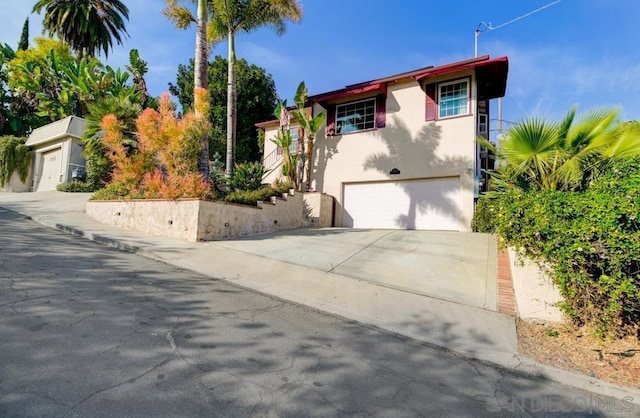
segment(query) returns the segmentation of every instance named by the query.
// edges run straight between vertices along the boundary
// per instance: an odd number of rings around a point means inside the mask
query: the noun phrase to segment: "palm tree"
[[[187,7],[178,5],[178,0],[166,0],[167,7],[163,10],[163,14],[179,29],[186,29],[190,27],[192,23],[196,23],[196,35],[194,65],[195,69],[194,74],[194,91],[199,88],[206,90],[208,89],[208,61],[209,45],[207,40],[208,8],[207,0],[191,0],[197,3],[197,9],[195,18]],[[202,140],[202,150],[198,165],[200,174],[207,180],[209,177],[209,140],[207,135]],[[202,115],[199,111],[202,107],[198,101],[203,96],[195,94],[194,97],[194,108],[196,117],[207,117],[207,115]]]
[[[325,120],[326,114],[322,112],[313,117],[305,110],[307,103],[308,91],[303,80],[298,86],[294,100],[296,109],[291,112],[301,129],[302,157],[301,168],[304,173],[306,168],[306,191],[310,190],[311,186],[312,160],[315,136],[318,131]],[[300,177],[305,177],[302,173]]]
[[[33,9],[32,13],[40,13],[44,8],[45,12],[43,26],[46,31],[57,36],[77,52],[79,61],[85,55],[94,56],[102,50],[106,57],[113,46],[114,39],[120,45],[123,41],[123,35],[128,35],[125,26],[124,20],[129,18],[129,9],[119,0],[38,0]]]
[[[213,13],[208,35],[210,40],[214,43],[227,39],[228,43],[228,80],[227,103],[227,150],[225,175],[230,178],[233,171],[237,120],[235,64],[235,34],[241,31],[249,32],[263,26],[272,26],[278,34],[283,34],[286,30],[286,21],[299,22],[302,16],[302,10],[298,0],[210,0],[213,7]]]
[[[514,126],[501,141],[497,149],[485,140],[479,140],[483,145],[492,149],[496,154],[499,162],[497,173],[492,173],[495,186],[499,189],[514,187],[522,189],[551,190],[576,190],[584,188],[602,169],[605,164],[618,159],[640,155],[640,139],[632,129],[617,129],[615,124],[618,112],[615,110],[595,109],[576,119],[576,108],[572,108],[561,122],[556,123],[534,118],[522,122]]]

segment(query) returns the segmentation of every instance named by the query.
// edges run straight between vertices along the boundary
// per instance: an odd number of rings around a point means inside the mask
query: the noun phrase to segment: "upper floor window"
[[[343,134],[368,129],[372,129],[376,127],[376,97],[373,98],[336,105],[336,116],[335,120],[336,128],[336,134]]]
[[[466,80],[458,80],[454,81],[438,84],[438,105],[439,109],[438,114],[439,118],[445,118],[462,115],[465,115],[469,113],[469,82]]]
[[[288,148],[290,154],[296,154],[300,152],[299,145],[300,145],[299,140],[299,131],[300,131],[298,126],[291,126],[288,132],[291,139],[291,143]],[[284,153],[282,148],[278,146],[277,151],[277,155],[283,155]]]
[[[484,135],[488,135],[488,115],[485,113],[481,113],[479,114],[478,115],[478,133]]]

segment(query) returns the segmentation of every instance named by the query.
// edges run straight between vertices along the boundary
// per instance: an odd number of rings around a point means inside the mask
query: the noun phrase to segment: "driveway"
[[[288,263],[346,276],[383,286],[490,310],[497,311],[496,243],[493,236],[485,234],[431,231],[345,229],[341,228],[325,228],[288,231],[235,240],[214,242],[219,246]]]

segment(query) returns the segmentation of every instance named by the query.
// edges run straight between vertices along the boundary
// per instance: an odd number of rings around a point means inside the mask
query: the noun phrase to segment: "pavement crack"
[[[15,301],[9,302],[2,304],[0,304],[0,308],[4,307],[5,306],[14,305],[20,303],[34,301],[36,300],[49,298],[62,295],[59,293],[55,294],[53,294],[36,297],[28,297]]]
[[[163,360],[157,363],[153,366],[145,371],[135,376],[123,381],[117,383],[94,391],[89,394],[79,401],[72,409],[67,412],[66,416],[68,416],[79,406],[93,397],[100,394],[117,388],[128,384],[133,383],[139,379],[153,372],[168,363],[171,359],[171,357],[168,357]]]
[[[324,272],[329,273],[335,272],[333,271],[351,259],[369,248],[377,242],[386,237],[394,233],[395,232],[391,231],[379,237],[365,246],[346,258],[336,265],[334,266],[332,263],[332,267]]]
[[[175,340],[174,339],[170,332],[168,333],[167,333],[166,337],[169,342],[170,346],[171,346],[172,352],[175,352],[176,348]]]
[[[89,318],[95,316],[95,311],[91,311],[91,313],[69,324],[68,327],[72,327]]]

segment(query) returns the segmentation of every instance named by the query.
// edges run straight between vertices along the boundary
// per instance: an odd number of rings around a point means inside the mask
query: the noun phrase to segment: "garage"
[[[53,150],[42,153],[42,158],[41,175],[37,185],[36,191],[41,191],[56,190],[56,186],[60,183],[61,159],[62,152],[61,147]]]
[[[343,226],[357,228],[400,229],[437,230],[460,231],[460,177],[447,177],[441,178],[410,180],[392,182],[344,183],[343,216]]]

